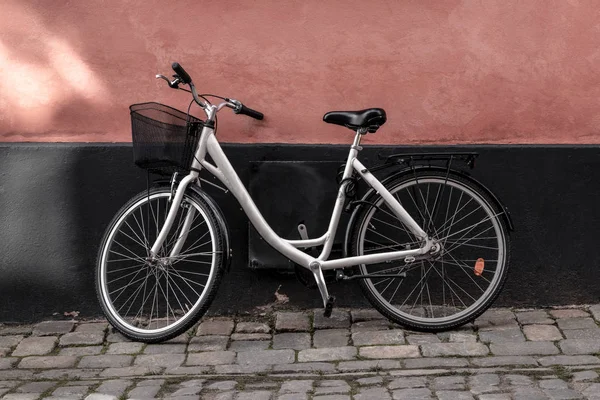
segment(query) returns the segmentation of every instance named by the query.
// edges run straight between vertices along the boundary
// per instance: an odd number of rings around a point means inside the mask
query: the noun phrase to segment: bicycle
[[[327,232],[317,238],[308,238],[303,225],[299,225],[300,239],[284,239],[278,236],[264,219],[218,143],[216,136],[217,113],[226,108],[259,120],[263,119],[263,114],[245,106],[238,100],[198,93],[188,73],[177,63],[173,63],[173,80],[158,74],[170,87],[191,93],[193,98],[186,113],[155,103],[131,105],[134,158],[137,165],[147,169],[172,174],[170,182],[161,182],[129,200],[115,216],[104,234],[97,261],[96,288],[99,301],[109,322],[128,338],[148,342],[167,340],[187,330],[202,317],[213,300],[230,256],[229,236],[224,216],[215,201],[203,190],[200,172],[204,169],[216,177],[237,200],[253,225],[264,240],[314,278],[322,299],[325,316],[331,316],[334,300],[329,294],[324,272],[334,271],[336,280],[358,280],[365,296],[376,309],[392,321],[414,330],[437,331],[454,328],[473,320],[487,309],[499,294],[506,279],[509,262],[511,221],[508,211],[491,191],[467,174],[451,167],[452,161],[462,161],[472,168],[477,153],[410,154],[389,156],[383,165],[369,170],[358,159],[362,135],[375,132],[387,121],[385,110],[378,108],[355,111],[335,111],[325,114],[323,121],[352,129],[355,134],[343,171]],[[346,231],[343,258],[328,259],[343,209],[352,212]],[[371,172],[391,166],[402,166],[380,182]],[[207,117],[204,121],[190,116],[192,103],[201,107]],[[362,197],[356,198],[356,189],[359,179],[370,187]],[[219,99],[220,103],[213,106],[208,97]],[[312,255],[315,248],[321,248],[320,254]],[[179,180],[179,171],[187,173]],[[440,159],[445,165],[434,165]]]

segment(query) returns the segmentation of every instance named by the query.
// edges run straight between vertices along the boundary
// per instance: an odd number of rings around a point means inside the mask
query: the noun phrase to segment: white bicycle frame
[[[282,254],[297,264],[312,271],[325,304],[329,298],[322,271],[343,268],[361,264],[370,264],[402,259],[408,260],[414,257],[422,256],[429,253],[434,245],[432,240],[406,211],[399,202],[367,169],[356,157],[361,149],[360,140],[365,131],[358,130],[348,156],[342,179],[351,178],[353,170],[357,172],[367,184],[374,188],[397,217],[421,242],[421,248],[397,251],[388,251],[379,253],[328,260],[346,198],[346,180],[340,185],[327,232],[316,239],[290,240],[284,239],[277,235],[263,217],[230,163],[216,139],[213,128],[208,123],[202,131],[195,154],[190,173],[181,180],[178,186],[165,222],[151,250],[152,257],[157,255],[172,226],[187,186],[191,183],[199,184],[199,172],[203,167],[220,180],[231,192],[238,201],[248,218],[265,241]],[[170,255],[172,257],[177,255],[187,236],[187,232],[194,217],[193,212],[189,212],[183,225],[181,234]],[[218,105],[206,105],[207,122],[213,121],[216,114],[225,104]],[[323,245],[323,249],[317,259],[299,249]],[[215,164],[213,165],[205,159],[208,152]]]

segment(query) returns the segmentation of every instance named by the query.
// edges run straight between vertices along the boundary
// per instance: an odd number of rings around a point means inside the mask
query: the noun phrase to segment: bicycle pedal
[[[333,296],[329,296],[327,301],[325,307],[323,315],[328,318],[331,317],[332,312],[333,308],[333,305],[335,301],[335,297]]]

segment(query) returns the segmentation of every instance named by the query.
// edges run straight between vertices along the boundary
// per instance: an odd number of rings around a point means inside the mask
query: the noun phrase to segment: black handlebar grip
[[[188,84],[192,82],[192,80],[188,73],[187,73],[179,63],[175,62],[173,63],[172,64],[172,68],[175,72],[181,79],[183,83]]]
[[[243,114],[251,117],[258,120],[263,120],[264,116],[264,114],[262,113],[242,105],[239,114]]]

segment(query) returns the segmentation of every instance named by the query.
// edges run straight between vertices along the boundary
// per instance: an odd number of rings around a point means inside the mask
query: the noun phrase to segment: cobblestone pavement
[[[85,399],[90,400],[163,398],[168,399],[247,399],[251,400],[342,399],[470,399],[489,400],[512,399],[600,399],[600,357],[600,305],[571,308],[525,310],[495,309],[487,312],[474,323],[457,330],[436,334],[424,334],[401,329],[371,310],[335,310],[331,319],[323,318],[321,309],[310,312],[276,312],[264,315],[206,319],[188,333],[162,344],[147,345],[129,341],[111,329],[106,322],[47,321],[31,326],[0,325],[0,399]]]

